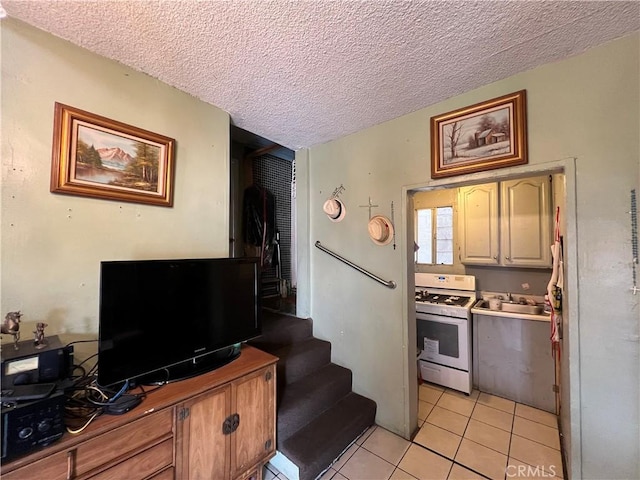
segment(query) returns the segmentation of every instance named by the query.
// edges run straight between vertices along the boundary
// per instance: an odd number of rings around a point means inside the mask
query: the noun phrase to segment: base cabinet
[[[181,478],[195,479],[244,479],[265,458],[275,453],[275,416],[269,413],[275,411],[275,367],[271,366],[233,381],[228,385],[194,398],[178,407],[178,437]]]
[[[198,479],[218,478],[222,480],[230,479],[230,438],[228,434],[223,433],[222,426],[231,411],[230,398],[230,387],[226,386],[205,394],[196,397],[178,408],[178,447],[177,451],[178,469],[181,473],[181,478]]]
[[[238,421],[237,428],[231,438],[231,470],[232,478],[250,478],[251,471],[260,460],[275,453],[275,415],[268,415],[267,412],[275,412],[275,365],[239,379],[232,383],[232,404],[236,406],[238,417],[233,417],[233,421]]]
[[[2,465],[1,474],[3,480],[56,479],[114,479],[118,478],[166,480],[175,479],[214,479],[228,480],[260,478],[263,465],[275,454],[275,363],[278,358],[246,345],[238,359],[215,371],[190,379],[170,384],[150,393],[139,407],[121,416],[100,416],[81,433],[74,436],[67,434],[59,441],[47,447]]]
[[[550,331],[549,322],[486,315],[474,314],[474,375],[477,380],[474,384],[479,390],[550,412],[555,414],[555,367],[549,339]]]

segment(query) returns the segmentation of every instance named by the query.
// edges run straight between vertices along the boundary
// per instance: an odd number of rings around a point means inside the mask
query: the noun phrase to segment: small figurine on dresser
[[[1,333],[13,335],[14,339],[14,347],[17,351],[18,347],[18,342],[20,338],[20,334],[19,330],[20,326],[20,320],[22,315],[20,311],[15,312],[9,312],[5,317],[2,323],[1,328]]]
[[[34,340],[35,348],[38,349],[44,348],[47,344],[44,333],[44,329],[49,325],[39,321],[36,325],[36,330],[33,332],[35,337]]]

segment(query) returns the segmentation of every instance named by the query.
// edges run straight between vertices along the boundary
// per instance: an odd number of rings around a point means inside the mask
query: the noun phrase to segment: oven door
[[[416,313],[417,325],[417,346],[420,351],[419,359],[469,372],[469,325],[467,319],[449,317],[424,313]]]

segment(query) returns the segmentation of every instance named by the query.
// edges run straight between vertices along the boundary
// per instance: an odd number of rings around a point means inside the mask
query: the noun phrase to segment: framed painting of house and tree
[[[171,207],[173,203],[174,139],[55,102],[51,184],[50,192]]]
[[[523,164],[527,163],[526,112],[526,91],[522,90],[514,93],[437,116],[431,118],[431,152],[432,158],[431,175],[434,179]]]

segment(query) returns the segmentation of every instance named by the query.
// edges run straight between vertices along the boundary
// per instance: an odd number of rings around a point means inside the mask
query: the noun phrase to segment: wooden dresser
[[[113,479],[218,479],[223,480],[262,479],[262,466],[275,454],[276,387],[275,364],[278,358],[250,346],[243,346],[240,357],[217,370],[189,379],[169,384],[149,394],[139,406],[124,415],[116,416],[101,415],[81,433],[74,435],[67,433],[58,442],[1,466],[2,480]]]

